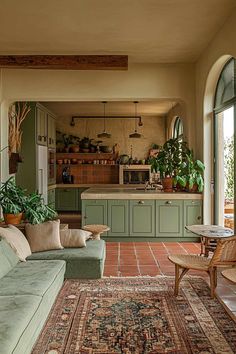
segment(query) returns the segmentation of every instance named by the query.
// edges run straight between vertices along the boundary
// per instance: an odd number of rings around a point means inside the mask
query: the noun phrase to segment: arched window
[[[173,138],[179,138],[183,137],[183,123],[181,118],[180,117],[176,117],[173,128]]]
[[[235,133],[234,133],[236,125],[236,82],[235,78],[236,70],[235,59],[231,58],[225,65],[220,75],[217,85],[215,94],[214,109],[214,182],[215,186],[214,190],[215,210],[215,223],[227,226],[234,228],[235,210],[235,201],[236,185],[234,161],[236,156]]]

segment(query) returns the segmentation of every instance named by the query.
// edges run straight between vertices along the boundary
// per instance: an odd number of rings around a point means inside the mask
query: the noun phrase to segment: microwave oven
[[[119,183],[122,184],[145,184],[146,181],[150,181],[151,177],[151,165],[120,165],[119,168]]]

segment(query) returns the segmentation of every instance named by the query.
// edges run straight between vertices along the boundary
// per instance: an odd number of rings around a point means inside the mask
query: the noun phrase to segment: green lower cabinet
[[[130,236],[137,237],[154,237],[155,235],[155,201],[151,200],[130,200],[129,206],[129,212],[130,218],[129,216],[130,224]]]
[[[48,203],[47,203],[51,208],[55,209],[55,188],[53,189],[48,190]]]
[[[200,200],[186,200],[188,201],[184,201],[184,227],[190,225],[202,224],[203,223],[202,216],[202,201]],[[184,232],[184,236],[187,237],[197,236],[185,229]]]
[[[92,224],[100,224],[107,225],[107,201],[105,200],[84,200],[82,203],[82,226]],[[102,234],[105,235],[105,234],[106,233]]]
[[[110,228],[110,231],[108,231],[107,236],[119,237],[128,237],[129,235],[129,201],[127,200],[108,200],[108,221],[107,223]]]
[[[183,237],[183,200],[160,200],[156,202],[156,237]]]
[[[82,205],[81,194],[87,189],[89,188],[81,187],[79,188],[78,189],[78,210],[81,211],[82,209]]]
[[[78,192],[78,188],[59,188],[57,189],[56,190],[56,210],[61,211],[78,211],[78,199],[79,201]]]

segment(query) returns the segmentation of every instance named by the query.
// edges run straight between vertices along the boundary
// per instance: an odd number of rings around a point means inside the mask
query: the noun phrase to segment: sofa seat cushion
[[[14,352],[15,349],[20,338],[40,305],[41,297],[32,295],[28,295],[20,296],[0,296],[0,354],[6,354]]]
[[[58,276],[64,275],[65,269],[65,262],[61,260],[48,260],[47,262],[38,260],[39,261],[30,261],[18,263],[7,275],[0,280],[0,302],[1,300],[1,296],[6,295],[32,295],[43,296],[54,281]]]
[[[57,259],[66,261],[66,267],[65,278],[69,278],[92,279],[101,278],[103,274],[104,265],[105,259],[105,240],[89,240],[86,247],[82,248],[67,248],[60,250],[47,251],[43,252],[38,252],[33,254],[26,259],[29,260],[48,260]]]

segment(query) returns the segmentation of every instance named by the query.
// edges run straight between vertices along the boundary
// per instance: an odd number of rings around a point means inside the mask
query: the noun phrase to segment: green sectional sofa
[[[59,260],[49,261],[37,261],[19,262],[18,258],[10,247],[4,240],[0,240],[0,354],[25,354],[30,352],[47,318],[49,312],[64,281],[65,266],[65,262]]]
[[[62,285],[65,278],[98,278],[102,277],[105,258],[105,242],[102,240],[95,240],[87,242],[87,248],[74,248],[34,253],[32,256],[28,257],[27,262],[20,262],[17,256],[6,242],[0,238],[0,354],[29,354],[46,320],[50,310]]]
[[[37,252],[28,257],[27,260],[62,260],[66,261],[66,265],[65,278],[94,279],[101,278],[103,274],[105,258],[105,252],[106,252],[104,240],[89,240],[86,247],[82,248],[66,248],[58,250],[54,250],[41,252]]]

